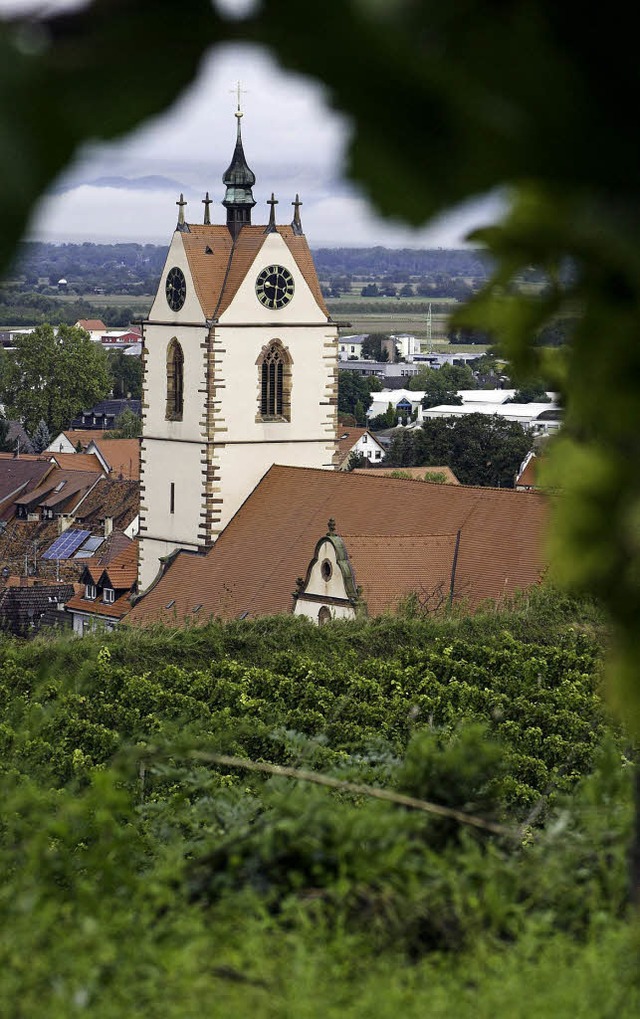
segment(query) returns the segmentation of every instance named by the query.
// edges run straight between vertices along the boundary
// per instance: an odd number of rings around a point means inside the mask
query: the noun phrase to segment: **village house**
[[[130,597],[136,591],[138,547],[137,541],[129,539],[119,532],[114,532],[100,552],[85,561],[80,577],[82,591],[69,598],[65,606],[66,612],[71,616],[74,633],[79,636],[97,629],[113,630],[131,608]]]
[[[380,463],[386,457],[386,452],[373,433],[366,428],[351,427],[339,429],[338,444],[339,457],[338,466],[339,470],[348,470],[352,455],[365,457],[371,465]]]

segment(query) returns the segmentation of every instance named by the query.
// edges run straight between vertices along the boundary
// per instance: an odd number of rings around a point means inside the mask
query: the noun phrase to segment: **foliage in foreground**
[[[168,630],[0,646],[2,725],[0,865],[6,878],[0,891],[0,1012],[12,1016],[44,1011],[55,1019],[90,1010],[91,1016],[208,1014],[276,1016],[424,1014],[425,1008],[465,1016],[522,1015],[523,979],[539,1014],[604,1016],[616,994],[620,1015],[633,1015],[639,992],[632,963],[634,933],[627,917],[626,849],[633,810],[625,735],[612,727],[598,698],[601,622],[591,610],[541,592],[536,603],[476,619],[374,621],[317,628],[291,618],[221,625],[183,632]],[[217,765],[211,757],[219,752],[294,765],[416,796],[502,822],[508,833],[501,835],[363,796]],[[549,985],[555,958],[562,958],[582,980]]]

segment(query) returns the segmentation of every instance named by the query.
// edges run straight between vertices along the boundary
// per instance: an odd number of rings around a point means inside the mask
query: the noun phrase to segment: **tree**
[[[371,333],[363,340],[361,348],[361,356],[366,359],[370,359],[376,361],[389,361],[388,344],[389,338],[387,334],[377,333]]]
[[[10,415],[21,419],[28,432],[34,431],[42,419],[52,434],[56,434],[68,426],[73,417],[84,407],[89,407],[109,394],[111,383],[106,354],[100,345],[92,342],[85,330],[61,324],[56,330],[48,323],[35,328],[32,333],[17,335],[15,351],[4,354],[0,368],[0,388],[3,401]]]
[[[51,442],[51,435],[45,421],[41,419],[31,437],[31,443],[35,454],[39,454],[43,452]]]
[[[0,452],[7,452],[11,451],[13,445],[8,439],[10,424],[4,414],[0,412]]]
[[[544,384],[541,380],[533,380],[532,382],[516,390],[513,397],[504,402],[508,403],[551,402],[547,393]]]
[[[112,389],[114,398],[125,398],[140,399],[142,390],[142,371],[141,358],[133,355],[128,355],[123,351],[109,353],[109,366],[113,380]]]
[[[109,433],[109,437],[115,439],[127,439],[140,437],[142,433],[142,421],[140,416],[136,414],[131,410],[127,408],[117,417],[114,423],[114,430]]]
[[[490,416],[473,413],[456,418],[426,419],[421,429],[402,433],[402,437],[393,437],[387,459],[387,465],[401,467],[431,465],[449,466],[462,484],[513,488],[515,475],[531,444],[529,433],[517,422],[509,422],[497,415]]]
[[[422,403],[425,408],[442,405],[461,405],[462,399],[456,395],[458,390],[479,388],[470,367],[464,366],[444,364],[441,368],[435,369],[422,365],[418,374],[409,379],[408,388],[413,391],[424,391],[426,395]]]
[[[356,469],[364,469],[370,466],[368,459],[364,453],[352,450],[349,456],[346,470],[350,472]]]
[[[366,417],[366,412],[372,404],[373,400],[364,377],[355,372],[343,369],[338,371],[338,409],[340,413],[353,414],[356,418],[357,423],[361,425],[365,423]],[[360,405],[362,412],[359,420],[356,411],[358,403]]]
[[[415,391],[424,391],[425,395],[422,402],[423,408],[445,405],[462,405],[462,398],[457,395],[458,387],[452,384],[448,376],[442,373],[445,368],[435,369],[423,366],[418,375],[412,377],[409,382],[409,389]]]

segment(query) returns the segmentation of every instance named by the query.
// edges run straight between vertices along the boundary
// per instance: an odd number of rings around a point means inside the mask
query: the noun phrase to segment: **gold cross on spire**
[[[243,115],[241,108],[241,94],[246,94],[247,90],[241,88],[241,82],[237,80],[236,87],[229,91],[235,92],[237,97],[237,109],[235,115],[237,118],[241,118]]]

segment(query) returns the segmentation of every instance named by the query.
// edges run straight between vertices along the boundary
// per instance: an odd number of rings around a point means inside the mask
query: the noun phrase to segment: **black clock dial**
[[[184,304],[186,297],[186,283],[184,274],[181,269],[177,267],[172,267],[167,274],[165,290],[167,302],[173,311],[177,311],[181,309]]]
[[[261,304],[268,309],[275,310],[282,308],[290,302],[294,294],[295,286],[293,276],[289,270],[279,265],[270,265],[261,271],[256,280],[256,295]]]

